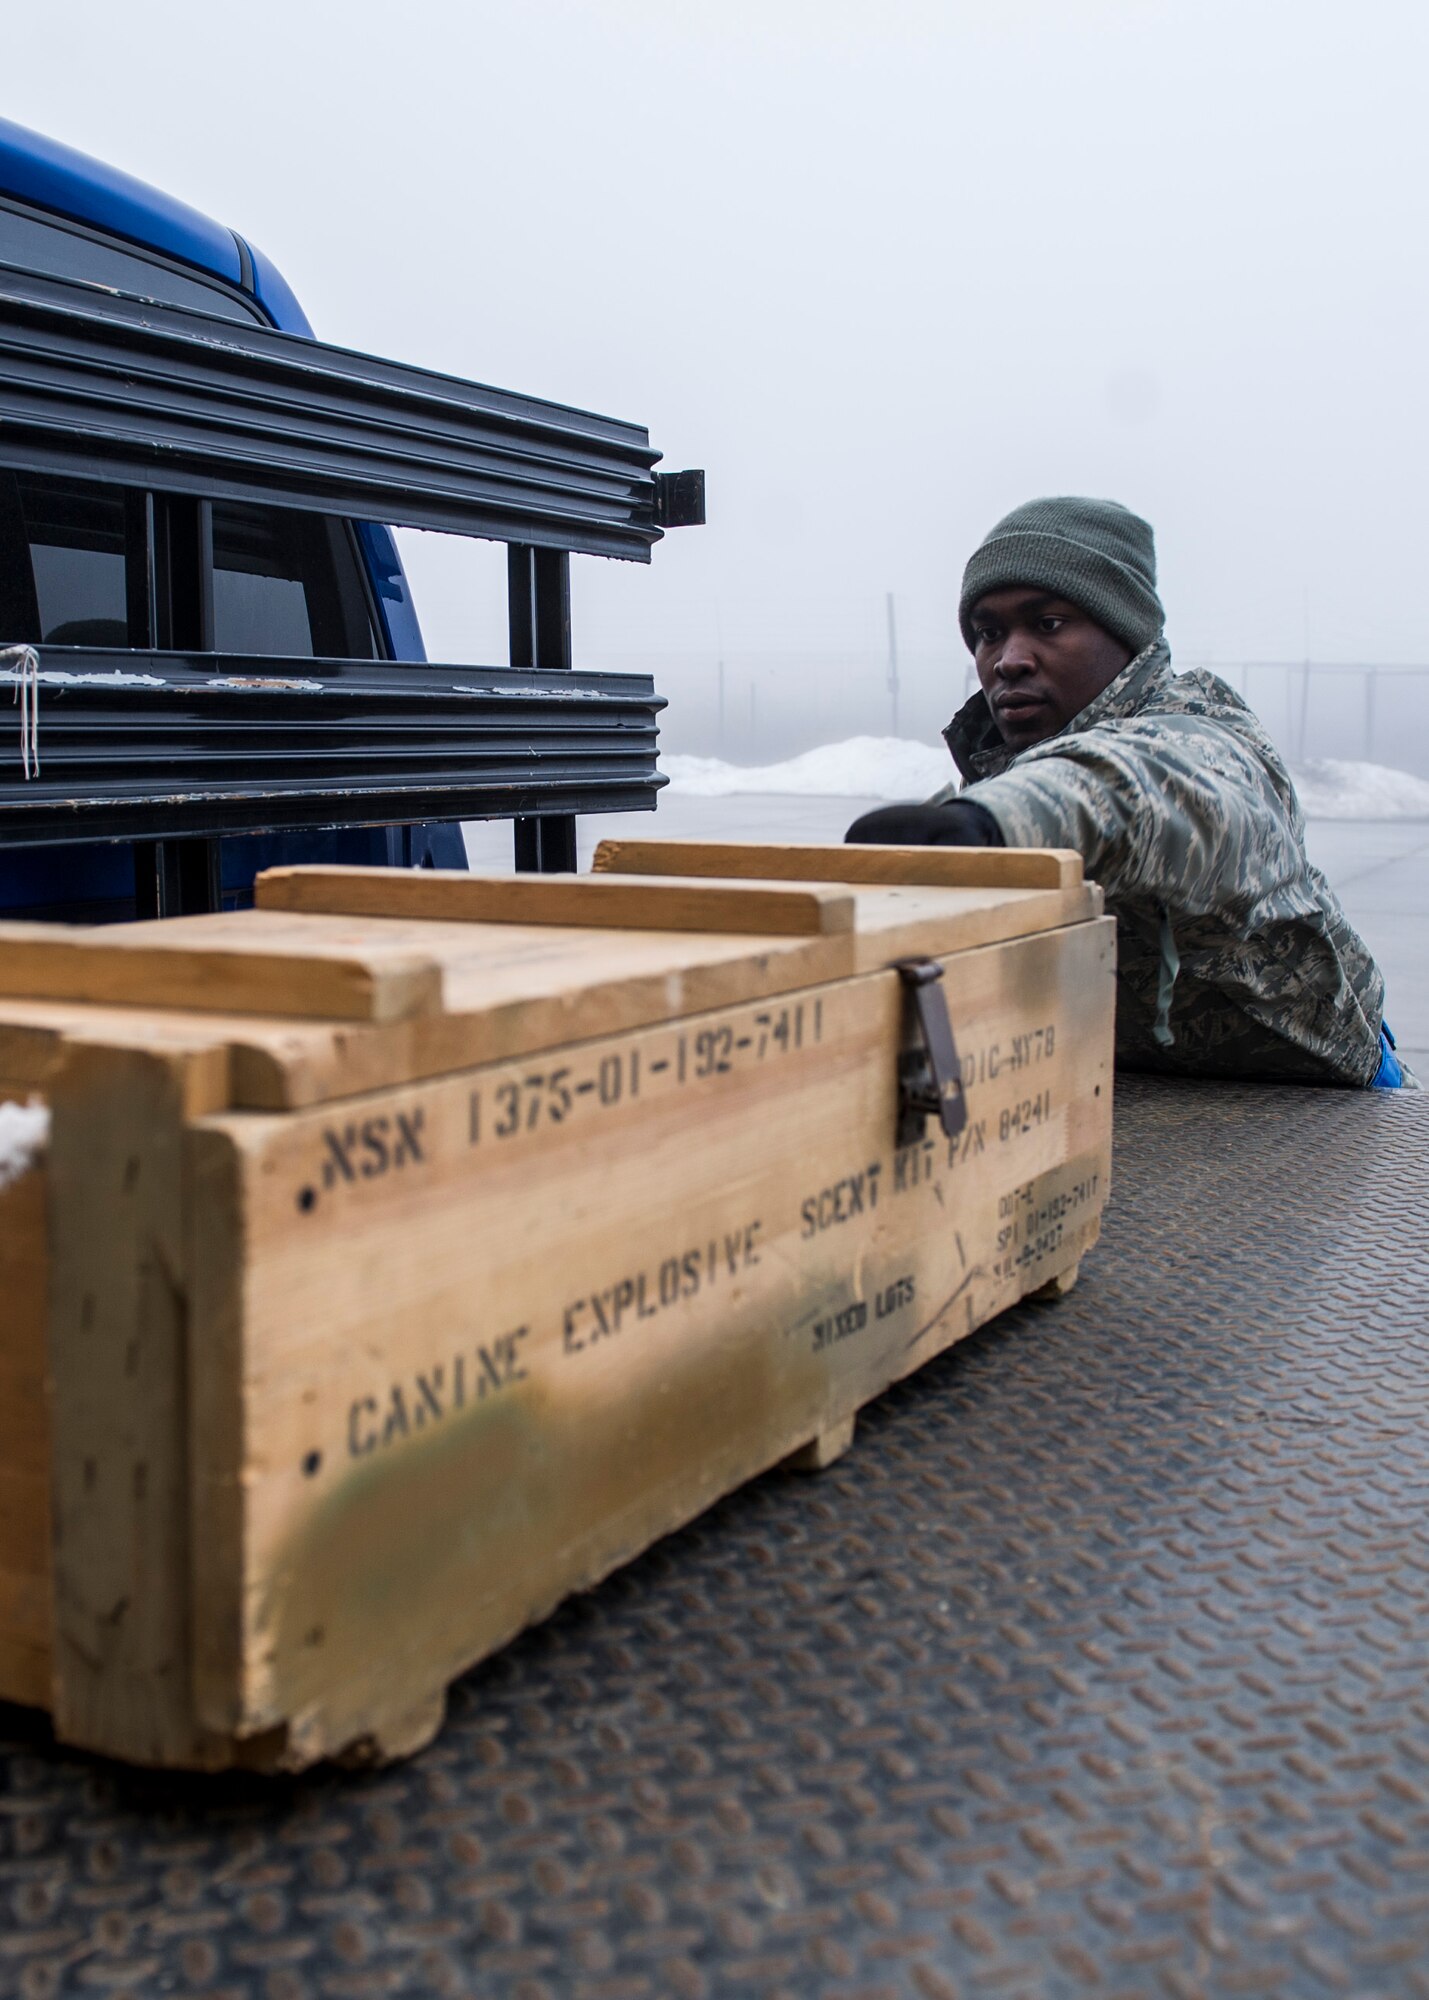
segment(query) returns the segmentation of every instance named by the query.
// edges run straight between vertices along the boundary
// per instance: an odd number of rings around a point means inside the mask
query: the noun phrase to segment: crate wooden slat
[[[203,1767],[232,1761],[230,1746],[212,1741],[197,1721],[193,1692],[192,1576],[203,1561],[192,1540],[189,1374],[202,1336],[192,1317],[185,1236],[189,1203],[184,1137],[187,1122],[224,1102],[227,1056],[220,1042],[204,1049],[187,1036],[171,1040],[157,1021],[144,1048],[73,1039],[51,1094],[53,1126],[49,1155],[49,1311],[55,1610],[52,1712],[61,1739],[147,1764]]]
[[[439,1009],[441,1002],[440,970],[428,959],[394,939],[379,937],[357,940],[335,929],[290,940],[280,920],[245,924],[221,915],[68,930],[54,925],[0,923],[0,993],[8,997],[114,1002],[118,1004],[390,1022]]]
[[[790,872],[807,881],[1002,889],[1073,888],[1083,880],[1082,856],[1076,850],[939,847],[912,849],[869,844],[772,848],[739,842],[663,841],[637,837],[613,837],[600,841],[592,861],[592,871],[632,875],[780,879]]]
[[[708,887],[717,924],[760,888],[803,921],[853,926],[792,934],[575,923],[590,881],[556,883],[549,925],[508,920],[518,888],[379,871],[286,871],[262,893],[286,906],[186,923],[198,955],[264,956],[302,996],[311,964],[431,966],[438,1005],[402,1020],[300,1018],[276,973],[272,1015],[165,1008],[0,996],[0,1074],[44,1089],[55,1123],[47,1166],[4,1193],[28,1202],[24,1257],[44,1269],[52,1521],[14,1532],[0,1502],[0,1695],[47,1700],[64,1740],[145,1763],[293,1768],[356,1747],[391,1755],[431,1734],[450,1678],[742,1480],[784,1459],[827,1463],[872,1395],[1027,1292],[1068,1282],[1098,1229],[1109,1167],[1114,929],[1059,859],[1041,884],[930,881],[916,853],[903,883],[884,850],[856,850],[844,883],[827,851],[764,850],[764,874],[596,884],[605,919],[627,893],[643,915]],[[895,1145],[897,1058],[913,1031],[893,959],[911,950],[941,959],[970,1120],[963,1135]],[[30,1549],[29,1635],[6,1586]],[[34,1392],[36,1339],[5,1350]],[[154,955],[185,959],[168,935]]]
[[[775,886],[763,881],[733,885],[720,881],[664,879],[655,875],[485,875],[467,872],[306,865],[268,870],[255,885],[258,908],[338,915],[634,930],[724,932],[746,935],[833,935],[853,930],[854,907],[849,894],[824,886]]]

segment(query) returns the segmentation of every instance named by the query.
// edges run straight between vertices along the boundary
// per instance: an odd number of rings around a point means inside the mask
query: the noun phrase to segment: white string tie
[[[0,660],[14,667],[15,694],[14,699],[20,706],[20,751],[24,775],[27,781],[40,775],[39,741],[39,657],[33,646],[19,645],[0,649]]]

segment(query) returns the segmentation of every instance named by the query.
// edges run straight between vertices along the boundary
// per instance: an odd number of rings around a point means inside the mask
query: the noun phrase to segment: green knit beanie
[[[970,651],[975,649],[971,620],[972,607],[987,593],[1011,586],[1037,586],[1068,599],[1137,653],[1159,636],[1166,616],[1157,593],[1154,536],[1149,523],[1116,502],[1077,497],[1057,497],[1034,500],[1013,510],[995,525],[966,565],[960,597],[959,624]]]

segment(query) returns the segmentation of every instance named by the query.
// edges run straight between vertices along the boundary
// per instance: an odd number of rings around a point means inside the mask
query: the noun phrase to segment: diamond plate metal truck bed
[[[147,1776],[53,1749],[33,1711],[7,1710],[0,1778],[0,1993],[200,1994],[270,2000],[399,1994],[631,2000],[700,1995],[1142,2000],[1429,1993],[1429,1691],[1426,1687],[1429,1469],[1429,1107],[1419,1098],[1121,1081],[1115,1178],[1102,1241],[1069,1298],[1018,1307],[870,1407],[853,1450],[817,1481],[777,1472],[738,1493],[457,1684],[443,1735],[411,1763],[369,1774],[323,1770],[289,1782]]]

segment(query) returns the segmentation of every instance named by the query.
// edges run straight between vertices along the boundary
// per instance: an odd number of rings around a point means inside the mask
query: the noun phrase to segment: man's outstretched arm
[[[905,817],[905,832],[871,831],[885,814],[865,814],[846,837],[923,844],[970,844],[961,829],[938,833],[944,815],[976,813],[993,824],[999,846],[1066,848],[1080,852],[1087,877],[1100,883],[1109,898],[1138,899],[1191,915],[1214,913],[1243,917],[1251,906],[1304,871],[1292,796],[1281,796],[1263,758],[1229,732],[1189,715],[1175,715],[1070,733],[1024,752],[1007,772],[976,782],[967,792],[920,807],[889,808]]]

